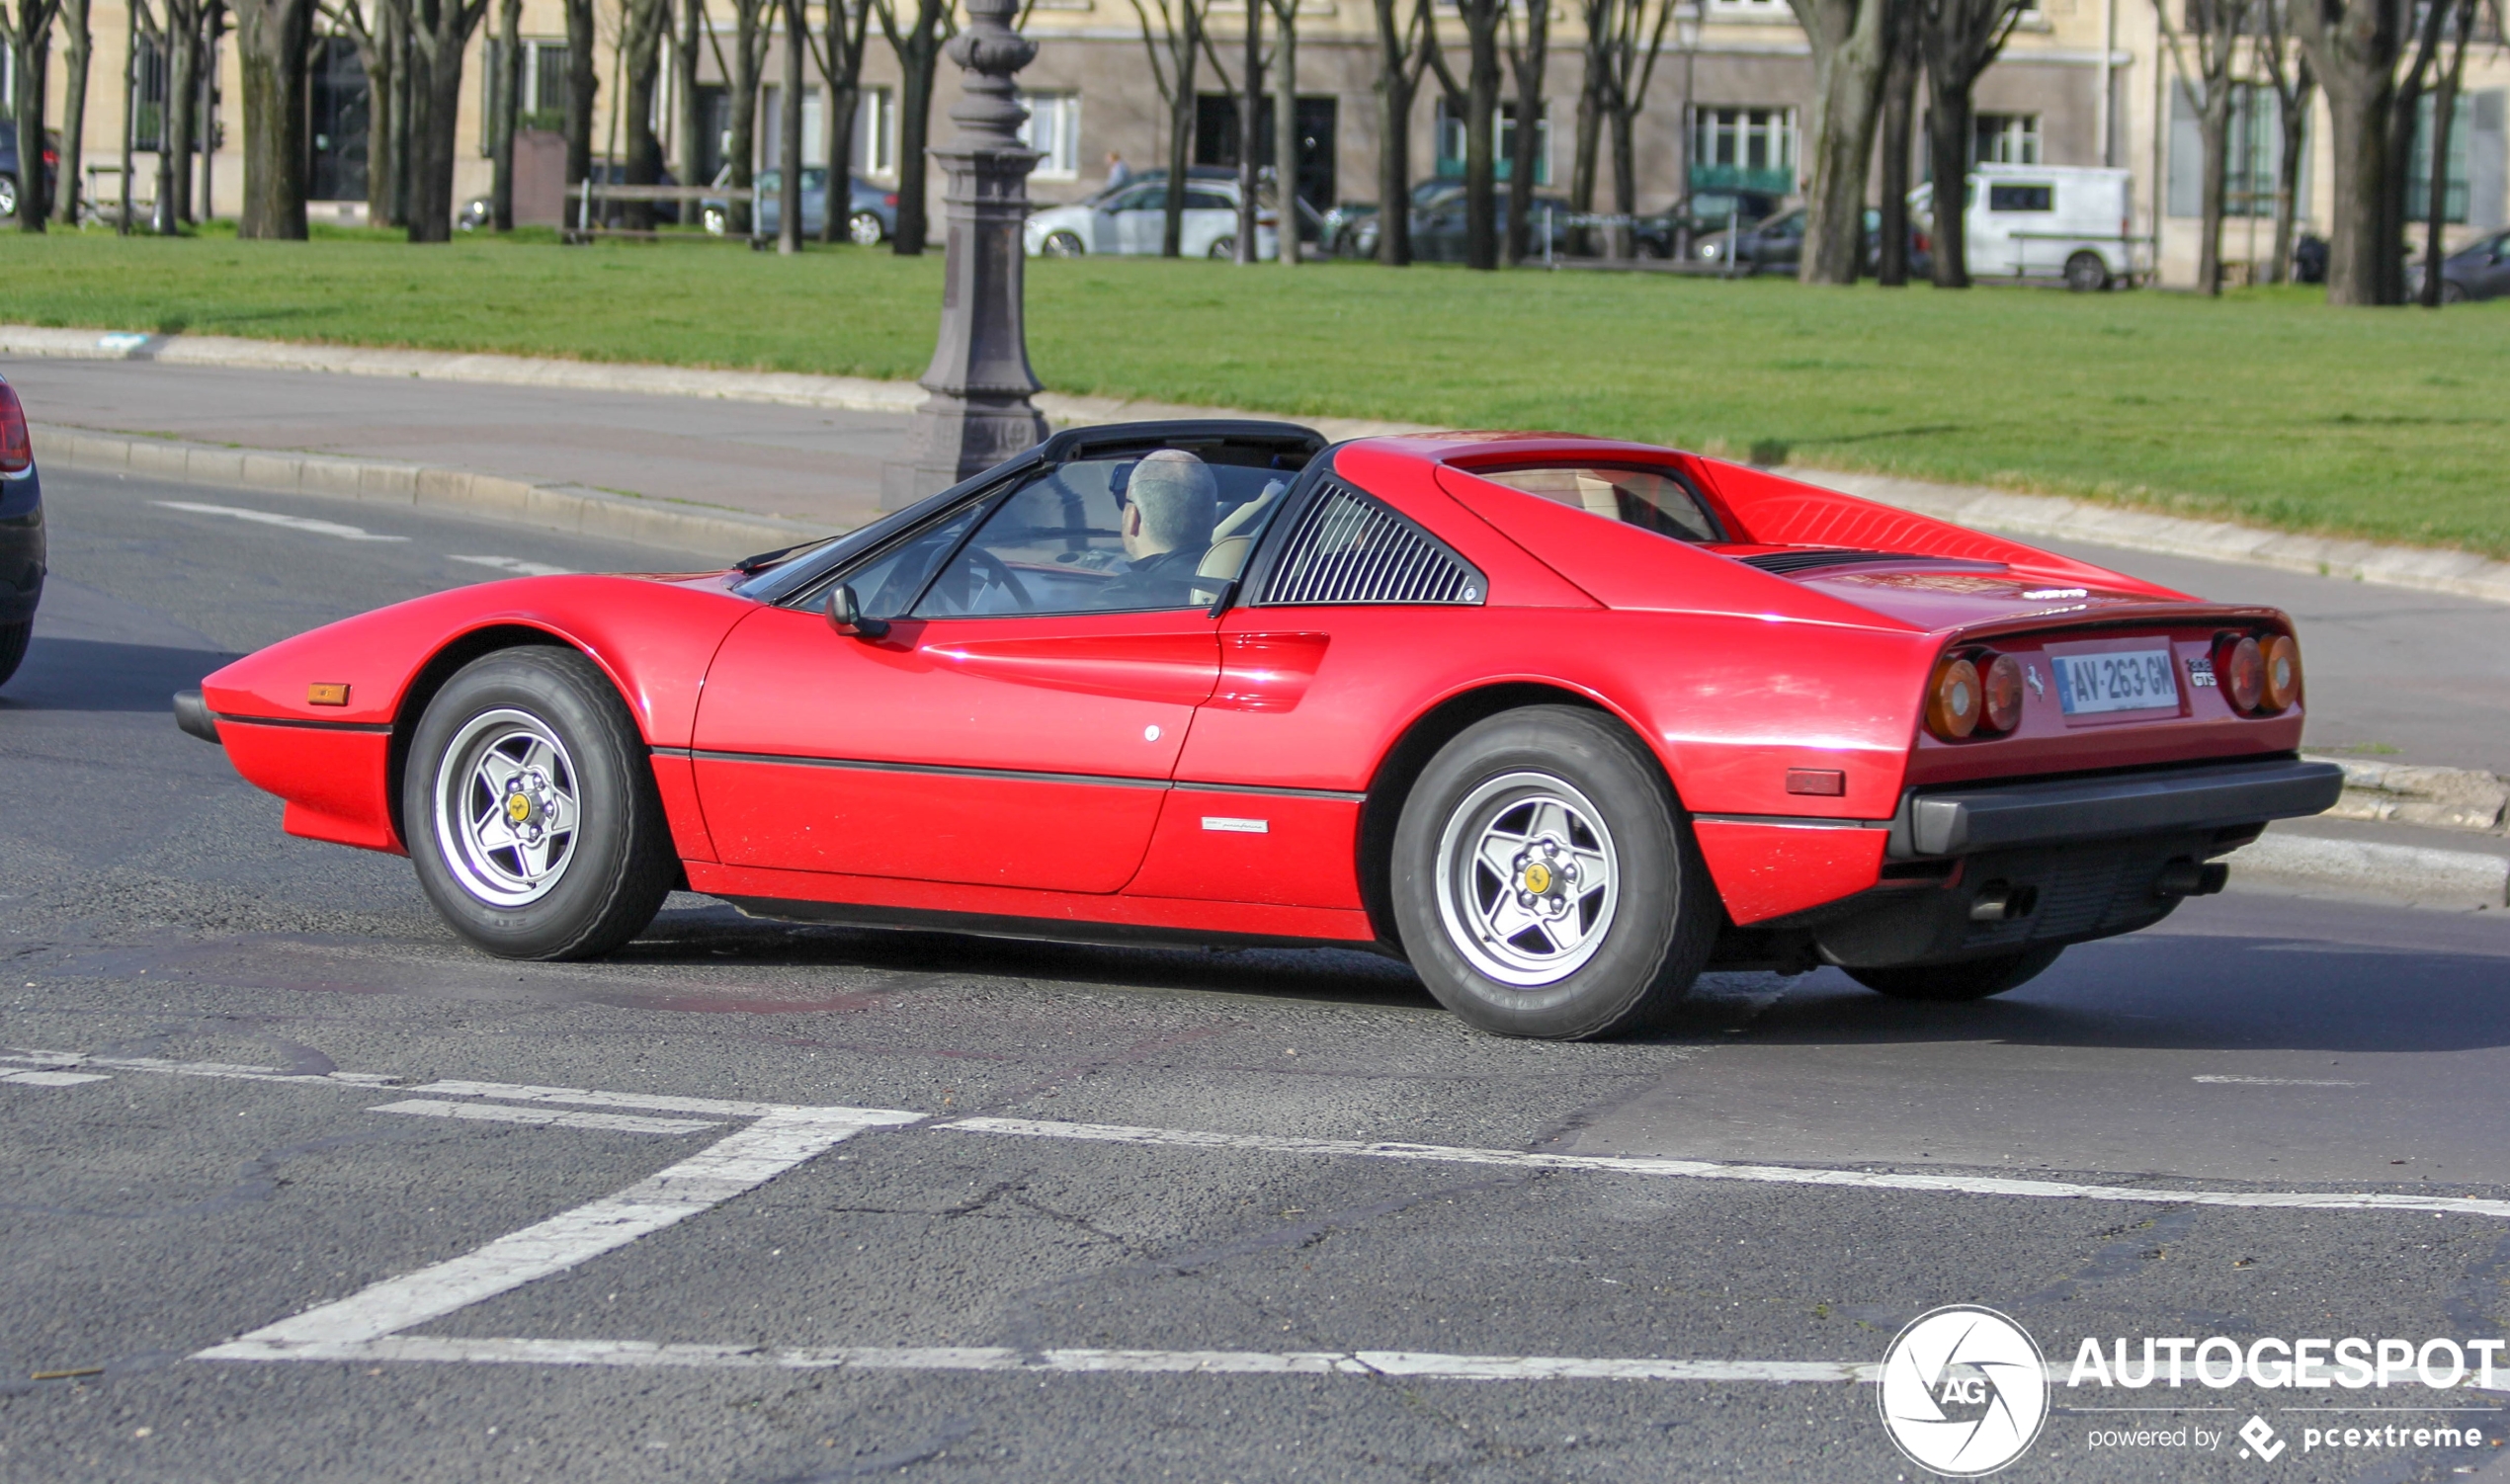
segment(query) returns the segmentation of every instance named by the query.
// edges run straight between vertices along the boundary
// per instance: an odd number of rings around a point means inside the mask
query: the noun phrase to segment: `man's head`
[[[1209,468],[1193,454],[1178,450],[1160,450],[1143,456],[1134,466],[1127,486],[1120,531],[1128,558],[1135,561],[1180,549],[1201,549],[1209,546],[1216,517],[1216,483]]]

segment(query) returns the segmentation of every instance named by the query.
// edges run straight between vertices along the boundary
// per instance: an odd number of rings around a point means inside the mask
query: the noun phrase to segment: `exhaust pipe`
[[[2188,857],[2169,861],[2162,868],[2155,883],[2156,895],[2172,899],[2216,894],[2223,889],[2227,881],[2228,867],[2226,863],[2200,863]]]

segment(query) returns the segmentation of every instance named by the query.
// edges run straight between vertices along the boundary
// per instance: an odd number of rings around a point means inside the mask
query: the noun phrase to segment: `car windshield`
[[[1496,470],[1474,470],[1482,478],[1678,540],[1715,541],[1724,538],[1715,520],[1686,484],[1663,470],[1584,464],[1548,464]]]

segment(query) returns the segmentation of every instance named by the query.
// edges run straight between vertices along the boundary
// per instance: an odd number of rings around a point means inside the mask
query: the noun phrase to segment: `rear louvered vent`
[[[1331,487],[1301,518],[1273,568],[1261,602],[1274,605],[1480,604],[1487,586],[1479,573],[1381,505],[1347,490]]]

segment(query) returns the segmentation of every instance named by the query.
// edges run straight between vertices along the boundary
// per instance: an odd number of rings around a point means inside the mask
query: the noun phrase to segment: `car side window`
[[[1043,473],[1001,502],[926,590],[913,615],[925,618],[1038,616],[1210,608],[1223,596],[1288,486],[1289,473],[1209,462],[1181,450],[1161,450],[1144,454],[1074,460]]]
[[[1235,210],[1235,203],[1224,195],[1214,192],[1189,189],[1186,195],[1186,210]]]
[[[2053,210],[2053,186],[2042,184],[1990,184],[1988,194],[1988,207],[1991,212],[2050,212]]]
[[[1153,210],[1164,210],[1166,198],[1165,185],[1151,184],[1134,190],[1119,197],[1106,207],[1111,212]]]

